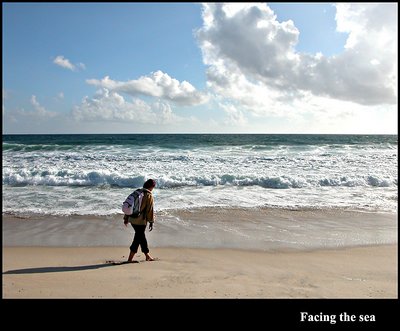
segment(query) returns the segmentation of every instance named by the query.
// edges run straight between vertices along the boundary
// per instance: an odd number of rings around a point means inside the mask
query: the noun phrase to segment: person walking
[[[155,259],[149,254],[149,250],[147,240],[145,234],[145,230],[148,222],[149,224],[149,231],[152,231],[155,218],[154,213],[154,202],[152,192],[156,185],[156,181],[152,179],[148,179],[143,185],[143,191],[144,195],[141,204],[139,217],[133,217],[126,215],[124,217],[124,223],[125,227],[130,222],[135,232],[133,241],[130,247],[130,253],[127,262],[130,263],[134,263],[133,258],[137,251],[139,246],[141,247],[141,251],[146,255],[146,261],[154,261]]]

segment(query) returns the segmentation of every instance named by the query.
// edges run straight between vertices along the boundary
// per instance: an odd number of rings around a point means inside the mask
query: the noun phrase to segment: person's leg
[[[128,262],[132,262],[134,256],[137,252],[138,248],[140,244],[140,235],[141,237],[140,231],[138,232],[135,225],[132,225],[135,231],[135,233],[133,241],[130,247],[130,253],[128,258]]]
[[[147,255],[149,252],[147,241],[145,234],[146,225],[141,225],[136,227],[138,227],[138,234],[140,233],[139,241],[142,253],[143,252],[147,257]]]
[[[141,249],[143,253],[144,253],[146,257],[146,261],[154,261],[154,258],[150,256],[149,251],[149,250],[146,237],[145,238],[145,234],[143,231],[143,236],[140,246],[141,244]]]
[[[151,257],[149,253],[144,254],[146,255],[146,261],[153,261],[156,260],[152,257]]]
[[[143,226],[143,230],[140,243],[141,250],[144,254],[148,254],[149,252],[147,241],[145,234],[145,226]]]
[[[149,251],[147,240],[145,234],[146,225],[135,225],[134,228],[135,228],[135,232],[138,236],[138,240],[142,251],[145,255],[146,257],[146,261],[153,261],[154,259],[150,256]]]
[[[127,261],[130,262],[134,261],[133,260],[133,258],[135,254],[136,253],[130,250],[130,253]]]

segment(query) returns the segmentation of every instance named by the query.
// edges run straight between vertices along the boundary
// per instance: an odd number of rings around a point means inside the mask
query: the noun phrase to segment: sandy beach
[[[279,251],[260,251],[225,249],[154,248],[151,252],[154,257],[158,257],[159,261],[145,262],[144,255],[140,253],[134,258],[140,263],[115,265],[106,262],[110,260],[122,261],[126,259],[128,251],[126,247],[3,247],[3,298],[398,298],[398,286],[397,245],[378,245],[376,246],[300,251],[293,250]]]

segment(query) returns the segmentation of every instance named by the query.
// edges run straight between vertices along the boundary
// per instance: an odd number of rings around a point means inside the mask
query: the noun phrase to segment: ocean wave
[[[214,174],[198,176],[170,176],[162,175],[158,176],[140,175],[129,176],[111,172],[106,170],[102,171],[82,171],[64,170],[52,171],[48,170],[40,171],[30,171],[25,169],[17,171],[3,170],[3,185],[16,186],[28,186],[32,185],[49,186],[90,186],[133,187],[141,187],[148,177],[152,177],[156,180],[158,188],[163,189],[182,187],[211,186],[258,186],[269,189],[291,189],[313,187],[393,187],[398,185],[397,178],[393,178],[381,177],[376,175],[344,176],[339,177],[335,176],[326,178],[279,176],[271,176],[271,177],[251,175],[245,176],[229,174],[224,174],[218,175]]]
[[[29,144],[7,143],[3,143],[2,147],[3,151],[22,152],[46,151],[66,151],[73,150],[77,149],[77,146],[71,145],[67,145],[45,144]]]

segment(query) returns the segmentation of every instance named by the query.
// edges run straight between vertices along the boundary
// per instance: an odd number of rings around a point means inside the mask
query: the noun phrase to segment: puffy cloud
[[[42,115],[40,116],[45,116],[47,112],[45,108],[39,104],[39,102],[37,100],[35,95],[32,95],[31,99],[31,103],[33,106],[37,114]]]
[[[86,66],[82,63],[73,64],[67,59],[63,57],[65,56],[59,55],[54,59],[53,63],[64,68],[74,71],[76,71],[79,69],[86,69]]]
[[[247,124],[247,120],[244,116],[241,110],[237,109],[238,108],[231,104],[226,104],[220,103],[219,105],[224,111],[227,115],[229,123],[227,124],[233,125],[237,125],[241,126],[242,125]]]
[[[7,115],[9,119],[10,119],[14,122],[26,122],[28,116],[32,120],[36,120],[41,121],[47,119],[53,118],[59,115],[57,112],[49,111],[39,103],[36,96],[32,95],[30,100],[30,104],[32,105],[33,110],[29,110],[27,111],[23,109],[19,109],[14,111],[9,110]],[[3,106],[3,115],[5,111],[4,103]]]
[[[122,92],[133,96],[142,95],[156,97],[170,101],[183,106],[189,106],[201,104],[208,101],[208,96],[203,93],[196,90],[191,84],[186,81],[180,82],[161,71],[157,71],[148,76],[143,76],[138,79],[124,82],[114,81],[107,76],[101,80],[93,79],[87,80],[87,83],[93,85],[105,88],[111,91]]]
[[[290,102],[295,92],[290,93],[289,91],[280,92],[261,82],[254,82],[250,80],[238,70],[233,69],[229,71],[220,66],[213,66],[208,69],[208,80],[207,84],[210,90],[215,91],[217,95],[221,96],[232,103],[235,103],[237,107],[239,107],[258,116],[267,114],[272,115],[279,115],[282,110],[282,103],[286,104]]]
[[[54,59],[53,63],[54,63],[64,68],[72,70],[75,70],[75,66],[67,59],[66,59],[62,56],[58,56]]]
[[[80,105],[73,108],[72,115],[76,120],[101,121],[136,121],[140,123],[150,123],[156,119],[156,115],[146,103],[140,99],[136,99],[131,102],[127,102],[122,96],[115,92],[111,92],[104,88],[99,90],[93,98],[85,97]]]
[[[32,94],[30,102],[34,109],[34,111],[29,111],[27,112],[22,110],[21,113],[21,114],[26,115],[44,118],[49,117],[53,117],[57,115],[57,113],[55,112],[49,111],[44,108],[37,100],[36,96]]]
[[[80,105],[73,108],[72,114],[74,119],[78,121],[110,121],[124,123],[129,122],[141,124],[160,124],[179,123],[183,119],[173,113],[169,103],[157,102],[153,104],[149,104],[138,98],[134,98],[130,101],[125,100],[123,96],[114,91],[103,88],[97,91],[93,98],[85,97]]]
[[[295,48],[298,41],[299,32],[292,21],[278,22],[272,10],[265,4],[227,4],[214,3],[203,5],[203,27],[197,31],[197,36],[203,55],[203,61],[208,67],[207,74],[209,87],[224,96],[239,102],[246,108],[256,112],[273,113],[284,99],[288,102],[303,97],[308,93],[317,96],[353,102],[365,105],[393,104],[397,102],[396,87],[397,81],[396,54],[397,46],[397,4],[338,4],[336,17],[338,30],[350,33],[345,50],[339,55],[327,57],[322,54],[309,54],[296,52]]]
[[[175,124],[183,122],[183,118],[180,117],[173,113],[171,106],[167,103],[159,102],[155,102],[152,107],[155,111],[159,113],[158,117],[159,121],[163,124]]]

